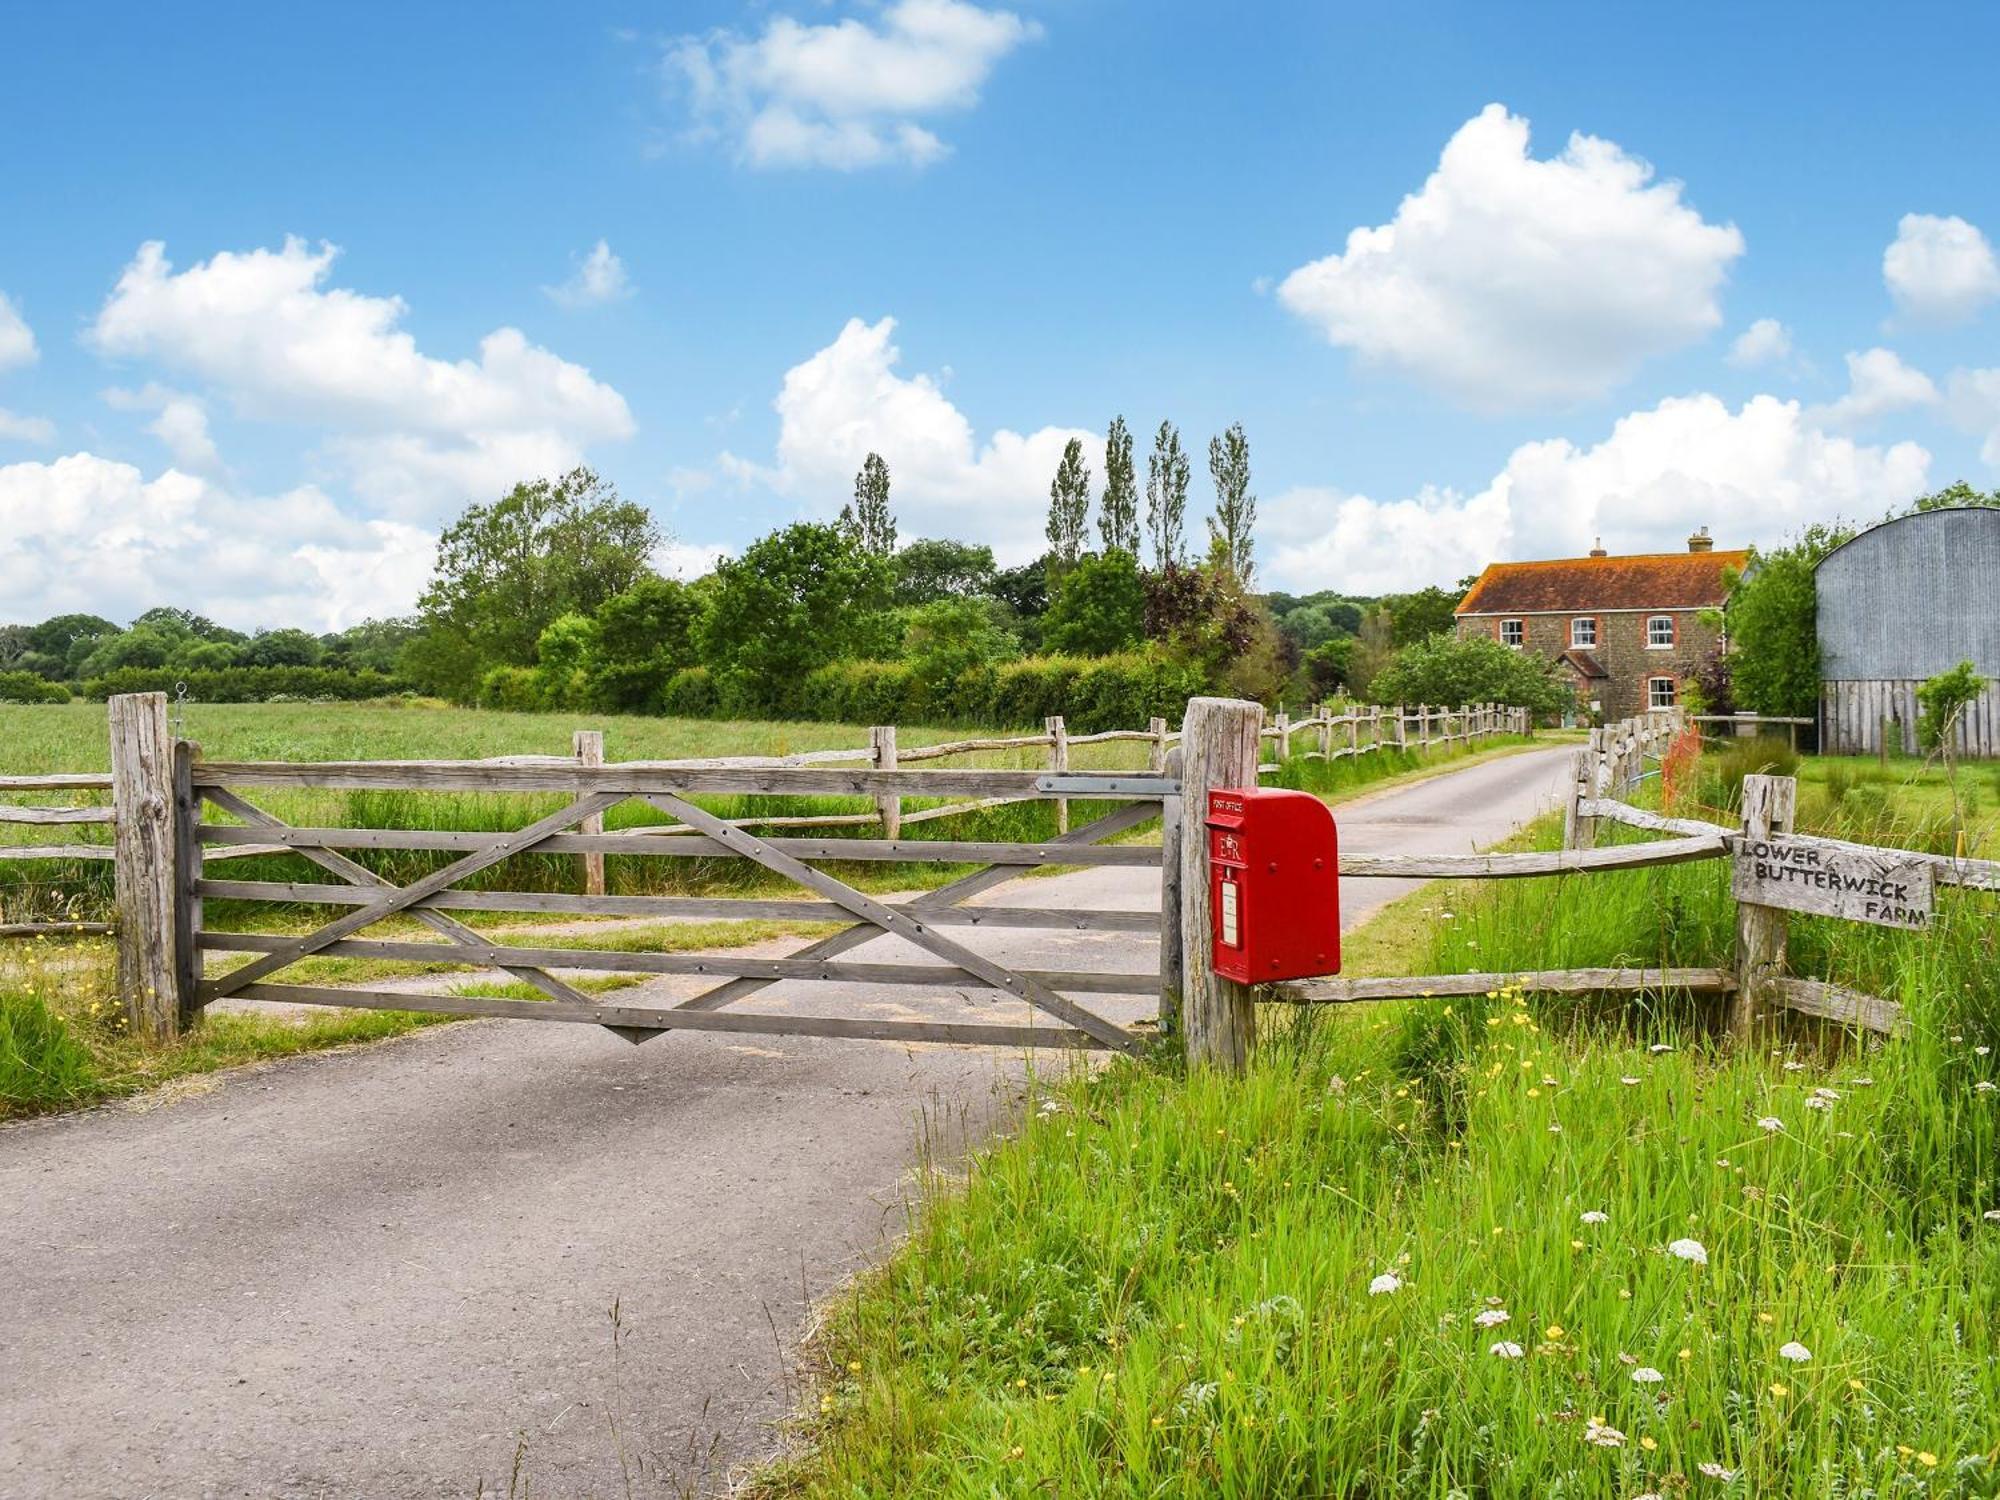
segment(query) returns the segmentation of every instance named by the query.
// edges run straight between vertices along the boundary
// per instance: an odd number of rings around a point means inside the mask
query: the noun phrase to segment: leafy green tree
[[[1253,531],[1256,515],[1257,498],[1250,491],[1250,468],[1247,439],[1241,424],[1236,422],[1223,435],[1211,439],[1209,447],[1209,467],[1216,494],[1214,513],[1207,521],[1211,558],[1236,578],[1247,589],[1253,576]]]
[[[433,576],[419,603],[426,628],[458,638],[464,649],[435,653],[438,664],[469,651],[476,664],[534,665],[537,639],[553,620],[566,613],[591,614],[607,599],[630,588],[648,569],[648,559],[664,539],[646,507],[620,499],[614,487],[585,467],[553,480],[524,482],[495,504],[473,504],[441,535]],[[470,681],[437,686],[468,698],[476,685],[477,671]]]
[[[897,526],[889,510],[890,476],[886,463],[879,454],[870,451],[857,474],[852,502],[841,510],[840,524],[855,535],[864,550],[885,559],[895,553]]]
[[[1050,507],[1046,530],[1052,560],[1060,569],[1073,565],[1082,554],[1086,535],[1090,497],[1091,473],[1083,455],[1081,439],[1071,438],[1067,444],[1050,488]]]
[[[260,667],[291,666],[311,666],[319,664],[324,651],[320,640],[306,631],[290,627],[274,630],[260,631],[237,651],[237,658],[241,665]]]
[[[1342,690],[1351,688],[1355,658],[1358,642],[1353,636],[1336,636],[1322,641],[1303,653],[1300,664],[1309,698],[1322,701]]]
[[[244,664],[239,648],[229,642],[191,639],[182,642],[173,653],[168,666],[179,672],[218,671]]]
[[[995,616],[1000,612],[996,601],[972,598],[943,598],[918,607],[911,612],[904,635],[904,660],[924,690],[926,701],[944,712],[953,711],[952,692],[971,672],[1020,655],[1019,641]]]
[[[591,618],[572,612],[557,617],[546,627],[537,641],[536,696],[540,707],[558,710],[574,710],[589,706],[590,670],[598,652],[597,628]]]
[[[701,623],[699,646],[703,660],[728,693],[745,705],[783,711],[794,705],[799,685],[812,669],[843,657],[863,655],[878,637],[891,592],[888,561],[864,548],[849,529],[836,525],[797,523],[754,541],[740,557],[718,564],[712,606]]]
[[[916,605],[949,598],[971,597],[992,592],[996,570],[992,548],[945,539],[918,539],[891,558],[894,602],[899,605]]]
[[[660,713],[666,684],[676,672],[694,663],[694,636],[700,613],[699,600],[687,585],[648,572],[625,591],[603,602],[591,620],[594,630],[587,664],[589,705],[613,712]]]
[[[413,617],[385,619],[369,619],[347,629],[321,637],[322,665],[357,671],[366,670],[395,673],[399,652],[406,643],[421,632],[423,626]]]
[[[1556,660],[1534,653],[1510,649],[1485,636],[1463,638],[1439,632],[1400,649],[1368,687],[1368,696],[1376,703],[1456,706],[1478,702],[1495,702],[1528,708],[1539,716],[1561,713],[1574,700],[1572,690],[1558,675]]]
[[[52,617],[30,628],[30,646],[34,651],[59,659],[67,658],[73,644],[80,640],[88,641],[106,638],[119,632],[119,627],[111,621],[92,614],[72,613]]]
[[[1085,655],[1106,655],[1132,648],[1145,637],[1146,591],[1134,554],[1118,547],[1097,555],[1087,555],[1061,575],[1042,623],[1042,644],[1048,651]]]
[[[1185,512],[1191,468],[1177,429],[1169,422],[1163,421],[1156,435],[1153,452],[1149,456],[1147,486],[1147,530],[1153,544],[1155,571],[1162,571],[1185,562],[1184,535]]]
[[[1391,596],[1383,601],[1391,616],[1393,645],[1403,647],[1437,634],[1452,632],[1455,628],[1455,610],[1465,591],[1449,591],[1432,585],[1412,593]]]
[[[156,625],[135,625],[132,629],[98,640],[88,652],[77,673],[80,678],[97,677],[125,668],[161,668],[169,665],[178,647],[193,637],[182,634],[172,634]]]
[[[1122,550],[1136,557],[1140,546],[1138,501],[1132,437],[1121,415],[1114,418],[1107,433],[1105,465],[1105,487],[1101,500],[1098,527],[1106,551]]]
[[[1939,490],[1920,497],[1911,503],[1907,513],[1915,513],[1955,507],[1975,507],[2000,508],[2000,489],[1984,492],[1979,491],[1965,481],[1960,480]]]
[[[1815,568],[1828,554],[1856,534],[1851,526],[1815,523],[1788,545],[1765,552],[1753,549],[1743,575],[1733,583],[1723,617],[1731,644],[1731,681],[1737,708],[1774,716],[1817,716],[1820,686],[1820,655],[1816,629]]]
[[[1948,742],[1964,709],[1979,699],[1988,685],[1971,660],[1965,660],[1955,667],[1928,679],[1918,687],[1916,696],[1921,710],[1918,728],[1919,743],[1926,749],[1949,748]]]
[[[246,638],[243,633],[220,626],[208,618],[190,610],[168,606],[159,606],[144,612],[133,621],[132,629],[149,629],[171,636],[242,643]]]

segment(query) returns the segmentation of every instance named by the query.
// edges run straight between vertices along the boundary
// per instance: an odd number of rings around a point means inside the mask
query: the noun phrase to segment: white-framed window
[[[1598,643],[1597,620],[1593,617],[1574,617],[1570,623],[1570,643],[1573,648],[1595,648]]]
[[[1503,645],[1514,648],[1520,648],[1524,642],[1524,621],[1519,619],[1507,619],[1500,622],[1500,641]]]
[[[1663,709],[1675,707],[1677,703],[1677,683],[1675,678],[1664,676],[1654,676],[1648,680],[1648,706],[1652,709]]]
[[[1676,631],[1674,619],[1668,615],[1657,615],[1647,618],[1647,649],[1671,649],[1675,644]]]

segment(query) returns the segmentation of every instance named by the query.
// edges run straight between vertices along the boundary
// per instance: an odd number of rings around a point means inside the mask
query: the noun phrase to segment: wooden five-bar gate
[[[1037,866],[1139,866],[1167,872],[1160,845],[1106,842],[1156,817],[1177,826],[1180,783],[1168,774],[1065,774],[996,769],[889,770],[826,766],[533,762],[209,763],[183,742],[171,748],[171,791],[157,801],[175,810],[169,933],[161,945],[180,1022],[222,998],[598,1024],[635,1043],[673,1029],[1136,1051],[1144,1035],[1089,1009],[1076,995],[1157,993],[1176,965],[1149,972],[1070,972],[1008,966],[958,940],[956,929],[1008,927],[1160,934],[1158,911],[1043,909],[966,904],[972,897]],[[1094,799],[1124,804],[1090,823],[1041,842],[767,836],[698,805],[698,795]],[[847,921],[850,925],[785,958],[730,952],[625,952],[496,943],[450,913],[524,910],[543,914]],[[466,889],[470,877],[528,853],[745,859],[806,890],[809,900]],[[567,805],[514,832],[291,826],[252,800],[268,789],[560,794]],[[734,1007],[778,981],[843,981],[875,986],[982,987],[1017,997],[1053,1025],[808,1015]],[[284,983],[283,970],[311,957],[460,962],[499,969],[542,992],[541,1001]],[[909,900],[883,902],[819,866],[849,862],[978,864],[983,868]],[[582,992],[560,974],[575,971],[714,976],[723,982],[670,1006],[624,1004]],[[304,935],[212,930],[202,919],[207,898],[348,908]],[[333,877],[321,883],[210,878],[201,867],[205,848],[296,853]],[[457,856],[432,872],[398,885],[344,851],[437,850]],[[884,934],[905,940],[932,963],[847,962],[841,955]],[[674,820],[620,832],[578,832],[633,799]],[[419,921],[445,941],[362,935],[396,916]],[[205,974],[202,954],[220,951],[255,955],[227,972]]]

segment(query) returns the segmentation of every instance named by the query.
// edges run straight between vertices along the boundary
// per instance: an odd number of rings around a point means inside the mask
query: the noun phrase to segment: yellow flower
[[[1849,1379],[1848,1385],[1850,1389],[1857,1391],[1861,1391],[1865,1389],[1863,1381],[1857,1378]]]
[[[1773,1397],[1781,1398],[1789,1394],[1789,1388],[1785,1385],[1781,1383],[1773,1383],[1770,1387],[1770,1392]]]
[[[1926,1467],[1936,1467],[1939,1461],[1936,1455],[1927,1451],[1919,1451],[1916,1456],[1918,1463]]]
[[[1552,1341],[1559,1340],[1564,1337],[1565,1331],[1559,1324],[1550,1324],[1546,1330],[1545,1336]]]
[[[858,1360],[848,1362],[847,1368],[852,1373],[859,1373],[863,1367]]]
[[[1642,1436],[1639,1441],[1639,1446],[1646,1451],[1651,1452],[1657,1449],[1657,1442],[1649,1436]]]
[[[1151,1420],[1151,1424],[1154,1428],[1158,1428],[1164,1425],[1164,1416],[1155,1415]]]
[[[1693,1357],[1692,1349],[1685,1347],[1678,1352],[1678,1357],[1682,1362],[1690,1361]]]

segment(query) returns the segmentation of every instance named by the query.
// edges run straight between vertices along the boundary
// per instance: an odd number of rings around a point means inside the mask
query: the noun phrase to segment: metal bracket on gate
[[[1127,797],[1149,799],[1181,796],[1181,782],[1176,778],[1148,775],[1118,775],[1057,773],[1036,776],[1035,785],[1039,793],[1073,797]]]

